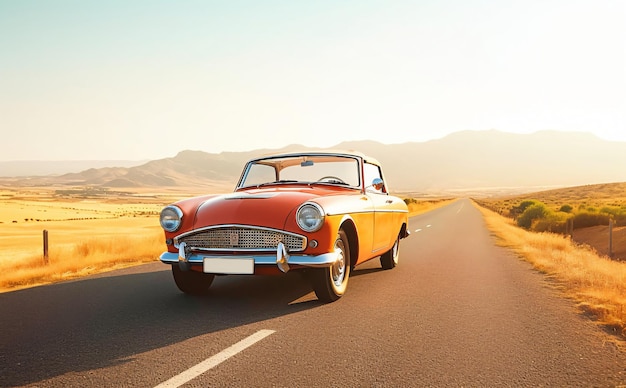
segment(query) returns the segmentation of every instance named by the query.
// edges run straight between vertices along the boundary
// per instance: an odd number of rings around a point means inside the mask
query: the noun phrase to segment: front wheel
[[[382,268],[386,270],[395,268],[397,266],[399,259],[399,245],[400,237],[398,236],[392,248],[387,252],[380,256],[380,261]]]
[[[344,231],[340,230],[338,234],[334,245],[334,249],[338,256],[337,260],[334,264],[327,268],[314,269],[311,273],[311,282],[316,295],[320,301],[328,303],[336,301],[345,293],[347,286],[350,273],[350,254],[348,238]]]
[[[181,291],[186,294],[195,295],[203,295],[207,294],[212,283],[215,275],[189,270],[183,271],[178,264],[172,264],[172,272],[175,283],[179,289]]]

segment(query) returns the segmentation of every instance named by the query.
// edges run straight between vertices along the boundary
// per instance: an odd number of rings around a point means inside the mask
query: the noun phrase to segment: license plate
[[[254,274],[254,259],[250,258],[204,258],[203,263],[203,272],[207,273],[228,274]]]

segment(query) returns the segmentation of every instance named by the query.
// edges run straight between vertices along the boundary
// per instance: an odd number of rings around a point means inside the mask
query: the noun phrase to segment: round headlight
[[[161,211],[160,216],[160,223],[163,229],[168,232],[174,232],[179,229],[182,219],[183,214],[181,210],[177,207],[173,206],[168,206]]]
[[[306,203],[301,206],[298,210],[296,214],[297,222],[298,226],[303,230],[307,232],[314,232],[320,229],[324,222],[324,214],[323,210],[319,205],[312,203]]]

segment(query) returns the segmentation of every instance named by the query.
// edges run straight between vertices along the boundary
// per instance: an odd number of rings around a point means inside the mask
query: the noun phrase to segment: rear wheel
[[[387,252],[380,256],[380,261],[382,268],[386,270],[395,268],[398,263],[399,257],[399,245],[400,237],[398,236],[392,248]]]
[[[215,275],[189,270],[183,271],[178,264],[172,264],[172,272],[174,280],[179,290],[186,294],[195,295],[203,295],[207,294],[212,283]]]
[[[316,295],[321,302],[332,302],[337,300],[345,293],[347,286],[350,273],[350,254],[348,238],[344,231],[340,230],[335,241],[334,248],[338,255],[337,261],[331,266],[327,268],[314,269],[311,273],[311,282]]]

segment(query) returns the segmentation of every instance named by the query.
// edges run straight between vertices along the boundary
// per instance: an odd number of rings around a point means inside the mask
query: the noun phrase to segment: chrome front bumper
[[[167,264],[173,264],[181,262],[193,265],[202,265],[205,258],[240,259],[254,259],[254,265],[277,265],[280,270],[285,273],[289,271],[289,265],[296,265],[313,268],[322,268],[329,267],[335,263],[339,257],[338,253],[334,252],[325,253],[320,255],[304,255],[298,254],[290,255],[282,243],[278,244],[275,254],[255,254],[231,256],[227,255],[202,254],[190,253],[186,252],[184,242],[179,245],[179,253],[164,252],[159,256],[160,261]]]

